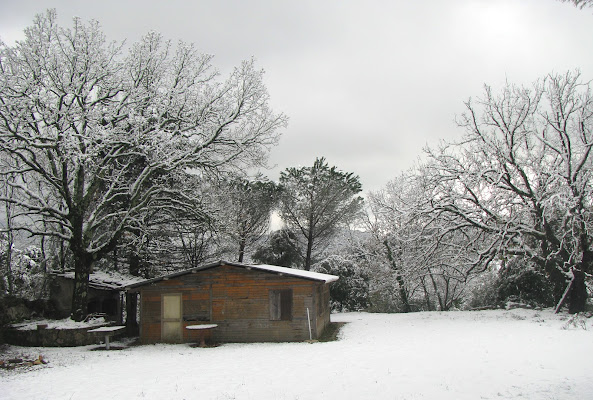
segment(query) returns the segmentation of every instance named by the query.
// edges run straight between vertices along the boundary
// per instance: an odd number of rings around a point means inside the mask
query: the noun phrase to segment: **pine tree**
[[[303,238],[306,244],[306,252],[304,258],[304,270],[310,270],[313,251],[317,248],[326,243],[339,226],[351,222],[358,214],[362,208],[363,200],[358,194],[363,190],[358,176],[338,170],[335,166],[330,167],[324,157],[316,159],[312,167],[288,168],[281,173],[280,179],[281,217],[290,228]]]

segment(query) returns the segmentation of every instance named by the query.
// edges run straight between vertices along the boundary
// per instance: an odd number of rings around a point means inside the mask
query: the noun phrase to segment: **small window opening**
[[[270,320],[278,320],[288,321],[292,320],[292,315],[293,293],[292,289],[286,289],[282,290],[269,290]]]

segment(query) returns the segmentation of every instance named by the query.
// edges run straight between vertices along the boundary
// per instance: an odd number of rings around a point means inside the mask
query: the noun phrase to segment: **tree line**
[[[465,291],[469,282],[494,269],[498,275],[521,277],[536,283],[532,291],[549,289],[549,294],[538,294],[540,302],[561,306],[566,302],[570,312],[584,311],[587,298],[587,283],[591,277],[593,262],[591,221],[593,216],[591,187],[593,132],[593,98],[589,82],[583,82],[578,71],[561,74],[550,74],[527,88],[508,84],[498,93],[486,85],[483,98],[465,103],[466,111],[458,121],[465,133],[461,139],[426,151],[426,161],[392,181],[382,190],[370,196],[374,219],[371,223],[373,233],[382,244],[391,265],[401,279],[397,282],[404,302],[415,281],[424,293],[433,292],[441,309],[448,309]],[[442,285],[442,290],[428,290]]]
[[[73,28],[58,27],[55,11],[49,10],[25,30],[25,39],[12,46],[0,43],[0,200],[4,207],[2,242],[2,293],[16,293],[19,271],[75,270],[72,319],[86,318],[89,274],[96,269],[111,269],[146,277],[197,266],[220,258],[274,264],[338,274],[343,278],[331,288],[334,309],[388,311],[447,310],[464,306],[489,306],[511,299],[547,306],[567,304],[571,313],[585,310],[593,263],[591,227],[591,159],[593,108],[590,84],[582,80],[579,71],[549,75],[526,88],[508,84],[498,92],[486,85],[483,97],[465,103],[466,111],[457,122],[465,134],[461,140],[426,149],[424,160],[363,200],[360,177],[331,165],[321,156],[309,167],[289,167],[281,173],[277,184],[263,176],[244,174],[265,166],[267,156],[288,121],[285,115],[271,111],[262,73],[251,59],[244,62],[223,81],[212,65],[212,57],[198,53],[192,44],[171,42],[152,32],[125,50],[122,43],[108,43],[98,24],[74,19]],[[38,239],[36,249],[24,253],[13,246],[18,232]],[[283,229],[269,233],[270,217],[275,211],[283,222]]]

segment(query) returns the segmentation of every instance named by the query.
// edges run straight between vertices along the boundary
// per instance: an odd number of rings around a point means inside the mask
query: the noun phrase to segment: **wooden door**
[[[182,341],[182,294],[162,294],[162,317],[161,321],[162,333],[161,340],[164,342],[169,342],[178,343]]]

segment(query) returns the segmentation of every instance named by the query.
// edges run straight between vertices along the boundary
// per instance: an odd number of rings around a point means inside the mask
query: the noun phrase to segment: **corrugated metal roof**
[[[337,281],[339,278],[338,276],[296,269],[278,266],[269,265],[245,264],[230,262],[222,260],[215,263],[208,264],[200,267],[185,270],[155,278],[146,280],[128,285],[125,289],[132,289],[149,284],[182,276],[191,273],[195,273],[204,270],[220,266],[226,265],[248,269],[249,270],[254,269],[276,274],[290,276],[303,279],[319,281],[326,283]]]

